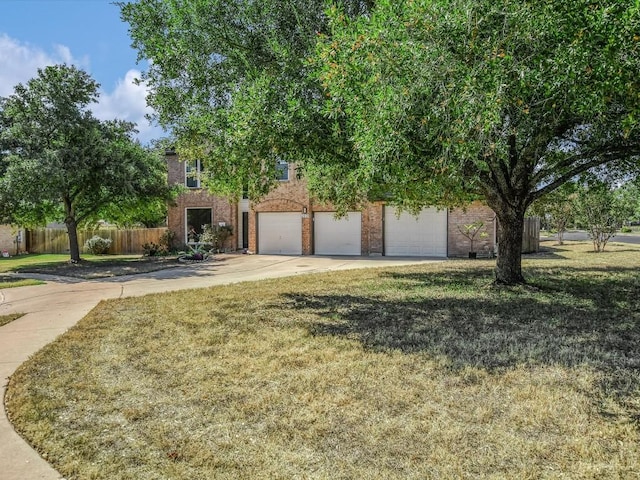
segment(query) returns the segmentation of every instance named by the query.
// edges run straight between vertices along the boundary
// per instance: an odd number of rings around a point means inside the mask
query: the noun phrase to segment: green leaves
[[[617,170],[625,163],[637,175],[640,156],[640,130],[637,121],[640,102],[638,32],[640,17],[637,6],[615,1],[593,3],[589,0],[536,2],[473,0],[380,0],[371,14],[351,21],[337,8],[330,11],[330,35],[319,38],[314,69],[326,93],[325,114],[339,122],[353,143],[356,158],[348,165],[354,178],[360,172],[358,190],[385,192],[384,199],[413,208],[429,205],[450,206],[463,203],[475,195],[482,197],[496,213],[504,230],[521,229],[523,215],[531,202],[583,173],[604,166]],[[519,263],[519,235],[509,230],[502,237],[498,259],[498,281],[508,283],[521,279]]]
[[[130,24],[133,43],[143,57],[152,61],[144,77],[151,89],[150,104],[157,110],[159,123],[173,128],[176,138],[175,149],[183,160],[204,159],[206,167],[210,172],[208,188],[223,195],[238,196],[247,189],[252,199],[260,198],[275,185],[275,164],[278,159],[295,162],[302,167],[307,161],[352,155],[349,140],[333,121],[322,114],[323,93],[319,83],[312,75],[308,59],[314,55],[316,38],[328,32],[324,3],[301,0],[234,1],[220,0],[144,0],[121,4],[123,19]],[[370,1],[342,0],[336,3],[344,7],[345,16],[356,16],[369,11]]]

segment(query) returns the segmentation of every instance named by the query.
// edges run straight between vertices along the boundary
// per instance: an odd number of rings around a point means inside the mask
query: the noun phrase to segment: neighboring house
[[[0,253],[6,252],[10,255],[14,255],[25,252],[25,233],[24,229],[9,225],[0,225]]]
[[[250,203],[246,198],[237,203],[205,192],[201,187],[198,175],[202,168],[199,162],[192,166],[180,161],[175,153],[167,154],[169,182],[185,185],[189,190],[178,198],[175,206],[168,208],[168,227],[175,232],[179,243],[192,243],[202,229],[202,225],[230,225],[234,232],[227,245],[228,250],[243,249],[259,254],[313,255],[414,256],[438,257],[467,256],[470,244],[460,231],[465,224],[482,221],[487,235],[476,238],[475,249],[480,256],[493,254],[495,244],[495,216],[492,210],[479,202],[469,205],[466,209],[440,210],[433,208],[424,209],[417,218],[409,213],[397,214],[396,209],[381,202],[370,203],[365,210],[351,212],[345,217],[336,219],[331,206],[315,204],[309,194],[305,181],[296,175],[295,166],[282,163],[277,166],[281,184],[258,203]]]

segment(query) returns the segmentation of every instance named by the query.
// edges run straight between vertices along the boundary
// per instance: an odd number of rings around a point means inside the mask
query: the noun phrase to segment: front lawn
[[[409,267],[336,272],[102,302],[79,324],[23,365],[11,378],[6,399],[9,416],[18,430],[68,479],[315,478],[319,479],[532,478],[639,478],[640,469],[640,248],[613,243],[603,254],[590,253],[590,244],[569,242],[523,260],[530,287],[498,289],[489,287],[494,261],[454,261]]]

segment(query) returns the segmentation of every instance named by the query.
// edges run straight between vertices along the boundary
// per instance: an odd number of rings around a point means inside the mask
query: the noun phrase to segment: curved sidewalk
[[[78,322],[101,300],[194,288],[326,271],[358,268],[392,266],[430,262],[434,259],[374,257],[295,257],[275,256],[225,255],[215,262],[157,271],[152,273],[89,281],[68,278],[28,275],[48,280],[45,285],[31,286],[0,290],[0,315],[18,312],[24,316],[0,328],[0,394],[2,398],[2,408],[0,414],[0,478],[4,480],[61,479],[60,474],[35,452],[14,430],[7,418],[4,406],[4,395],[8,379],[18,367],[32,355]]]

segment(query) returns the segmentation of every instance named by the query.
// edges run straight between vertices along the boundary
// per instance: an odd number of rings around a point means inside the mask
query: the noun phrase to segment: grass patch
[[[409,267],[336,272],[103,302],[79,324],[24,364],[11,378],[6,401],[12,423],[67,478],[123,479],[190,478],[636,478],[640,473],[640,248],[614,245],[604,254],[589,253],[590,245],[570,243],[524,259],[524,270],[532,285],[510,289],[490,288],[494,261],[456,261]]]
[[[69,260],[69,255],[47,254],[29,254],[27,255],[19,255],[6,258],[4,257],[0,257],[0,273],[15,271],[18,271],[22,268],[27,268],[33,265],[43,266],[52,264],[68,262]]]
[[[40,280],[32,279],[27,279],[17,278],[12,276],[0,274],[0,289],[4,289],[25,286],[38,285],[46,283]]]
[[[91,279],[145,273],[184,265],[177,263],[176,257],[144,257],[137,255],[83,255],[82,262],[75,264],[69,263],[69,255],[43,254],[30,254],[0,260],[0,272],[14,271],[12,272],[46,274]]]
[[[0,327],[9,323],[23,316],[25,314],[23,313],[11,313],[13,314],[0,315]]]

